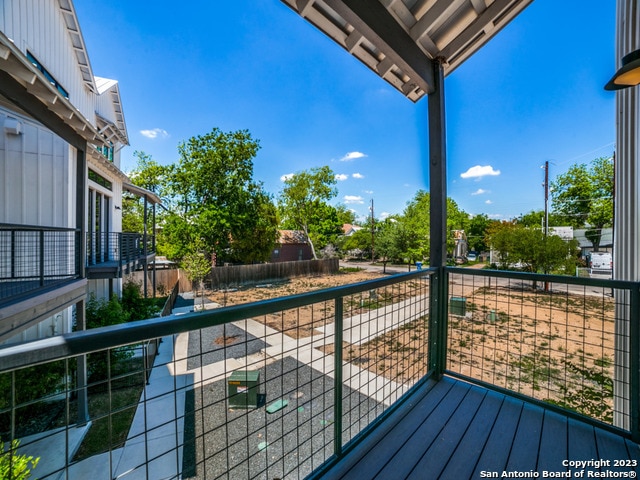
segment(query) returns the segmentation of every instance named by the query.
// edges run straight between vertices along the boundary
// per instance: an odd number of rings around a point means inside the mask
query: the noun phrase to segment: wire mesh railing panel
[[[344,298],[342,336],[344,365],[342,375],[343,384],[347,387],[343,395],[343,441],[348,441],[374,420],[405,393],[420,379],[426,375],[428,364],[428,331],[429,285],[428,277],[417,277],[408,281],[362,292]]]
[[[127,324],[117,333],[110,327],[65,335],[64,342],[38,341],[28,355],[37,357],[49,348],[74,354],[60,354],[64,359],[0,373],[0,432],[3,442],[20,441],[14,455],[2,454],[0,458],[41,458],[33,473],[43,478],[157,478],[305,478],[369,425],[426,373],[427,342],[428,280],[412,274],[404,279],[388,279],[264,302],[220,308],[211,303],[202,306],[203,312]],[[164,332],[155,357],[150,355],[149,341],[160,331]],[[2,364],[22,364],[17,352]],[[39,420],[42,410],[52,414],[54,421]],[[344,340],[338,353],[335,349],[336,337]],[[110,348],[94,351],[96,343]],[[14,346],[22,352],[27,346]],[[48,437],[57,447],[45,442]]]
[[[0,302],[21,295],[40,289],[45,288],[57,283],[79,277],[78,263],[79,245],[76,240],[78,235],[74,229],[63,229],[43,228],[24,226],[0,225]]]
[[[564,283],[556,277],[551,281],[452,273],[449,280],[447,368],[453,372],[569,409],[607,423],[614,423],[614,366],[616,362],[615,343],[616,311],[630,306],[624,295],[614,294],[612,289],[593,285]]]

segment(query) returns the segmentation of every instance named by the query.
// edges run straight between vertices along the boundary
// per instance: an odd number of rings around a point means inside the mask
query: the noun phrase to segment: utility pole
[[[544,238],[544,247],[546,252],[547,245],[547,241],[549,226],[548,208],[549,186],[549,161],[545,161],[544,194],[544,228],[543,232]],[[549,282],[545,281],[544,286],[545,293],[549,290]],[[546,261],[545,261],[544,274],[547,274]]]
[[[545,160],[545,164],[544,169],[545,169],[544,190],[544,234],[545,242],[548,235],[549,223],[548,203],[549,191],[549,183],[548,179],[549,175],[549,162]]]
[[[375,260],[374,245],[375,228],[374,225],[374,202],[372,197],[371,201],[371,205],[370,209],[371,213],[371,260],[373,264]]]

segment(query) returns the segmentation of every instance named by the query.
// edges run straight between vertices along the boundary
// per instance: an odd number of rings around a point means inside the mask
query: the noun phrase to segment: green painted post
[[[342,353],[343,333],[343,297],[340,296],[335,299],[335,322],[334,345],[334,452],[337,457],[342,456],[342,401],[343,393],[342,389],[343,381],[342,369],[343,359]]]

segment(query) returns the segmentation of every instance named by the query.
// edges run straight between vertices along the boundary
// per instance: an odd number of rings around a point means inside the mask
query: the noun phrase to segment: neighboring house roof
[[[303,231],[299,230],[279,230],[279,242],[281,245],[290,244],[307,244],[307,237]]]
[[[584,233],[590,229],[574,229],[574,238],[578,240],[580,248],[592,248],[593,244],[586,237]],[[600,246],[601,248],[613,246],[613,228],[603,228],[601,237]]]
[[[344,236],[349,236],[362,229],[363,227],[358,226],[350,224],[343,224],[342,228]]]

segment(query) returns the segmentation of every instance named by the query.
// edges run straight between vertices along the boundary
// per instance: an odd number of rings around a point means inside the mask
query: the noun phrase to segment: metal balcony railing
[[[33,473],[39,478],[165,478],[303,478],[329,461],[338,461],[368,429],[376,429],[387,415],[411,396],[406,393],[441,372],[537,401],[634,437],[638,430],[638,283],[459,269],[431,269],[311,293],[86,331],[0,349],[0,434],[3,441],[20,440],[15,453],[41,457]],[[152,367],[133,347],[162,336],[163,340]]]
[[[5,224],[0,224],[0,304],[4,301],[40,290],[61,282],[79,278],[80,274],[80,232],[74,229]]]
[[[155,239],[153,235],[147,235],[136,233],[128,233],[110,232],[108,233],[90,233],[86,235],[87,259],[86,266],[93,266],[108,263],[114,263],[120,265],[124,265],[145,258],[145,255],[149,255],[155,253]]]

